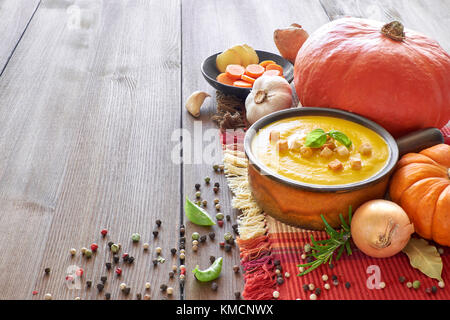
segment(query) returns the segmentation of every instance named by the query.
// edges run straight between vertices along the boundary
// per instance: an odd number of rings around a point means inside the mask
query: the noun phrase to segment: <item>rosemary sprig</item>
[[[327,263],[331,264],[335,253],[336,253],[335,260],[339,260],[345,250],[348,256],[352,254],[350,243],[351,233],[350,228],[352,216],[352,209],[350,205],[349,210],[349,220],[348,224],[340,213],[339,216],[341,223],[341,229],[338,231],[331,227],[322,214],[321,217],[325,226],[325,230],[330,237],[329,239],[323,240],[315,240],[313,235],[311,235],[311,253],[306,255],[316,258],[312,262],[296,265],[300,267],[308,268],[297,276],[302,276],[314,270],[323,264]]]

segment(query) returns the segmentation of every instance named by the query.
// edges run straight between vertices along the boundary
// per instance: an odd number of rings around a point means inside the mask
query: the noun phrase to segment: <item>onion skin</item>
[[[365,203],[356,210],[351,222],[351,235],[354,243],[362,252],[369,256],[377,258],[384,258],[392,256],[398,253],[407,245],[412,233],[414,233],[414,227],[405,211],[400,206],[393,202],[385,200],[373,200]]]

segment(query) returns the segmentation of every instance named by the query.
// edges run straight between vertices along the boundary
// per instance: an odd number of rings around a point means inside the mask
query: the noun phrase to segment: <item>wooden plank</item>
[[[0,33],[2,36],[2,44],[0,47],[0,76],[17,44],[21,38],[38,5],[39,5],[40,0],[0,0]]]
[[[34,299],[42,299],[45,293],[51,293],[55,299],[89,298],[105,299],[95,288],[86,291],[84,281],[90,278],[96,285],[103,274],[109,277],[104,291],[112,292],[112,299],[132,299],[138,291],[144,294],[144,282],[152,282],[152,299],[165,298],[158,286],[164,282],[175,289],[174,298],[180,297],[177,280],[168,281],[168,272],[175,261],[168,250],[177,243],[173,234],[179,219],[179,178],[180,166],[172,161],[169,141],[172,132],[180,126],[180,1],[146,1],[142,0],[74,1],[43,1],[0,81],[0,205],[2,254],[0,258],[0,298],[31,298],[31,290],[39,290]],[[113,271],[106,272],[104,263],[112,259],[106,248],[108,241],[121,242],[124,250],[137,258],[133,265],[120,264],[124,270],[121,278],[116,277]],[[82,266],[85,271],[80,290],[66,285],[65,277],[71,265]],[[79,257],[70,258],[69,249],[87,247],[94,241],[100,245],[99,252],[90,260]],[[166,263],[154,268],[151,262],[157,246],[162,247]],[[157,218],[163,221],[158,238],[153,239],[152,232]],[[129,284],[132,294],[125,296],[118,290],[121,282]],[[130,235],[138,231],[143,237],[139,245],[132,245]],[[102,227],[110,230],[107,239],[99,237]],[[150,242],[150,251],[142,251],[142,242]],[[44,267],[51,267],[50,276],[44,276]]]
[[[310,32],[329,20],[317,1],[283,1],[282,8],[279,1],[244,1],[203,1],[189,0],[182,3],[182,60],[183,104],[193,91],[200,90],[210,93],[212,98],[205,100],[200,119],[193,119],[182,107],[183,127],[190,133],[183,136],[186,144],[184,152],[183,193],[192,199],[195,194],[194,183],[201,183],[202,198],[208,201],[207,209],[213,217],[216,213],[212,203],[216,196],[212,190],[214,182],[219,182],[221,186],[218,197],[221,203],[221,211],[225,214],[230,214],[234,222],[238,213],[230,208],[231,198],[224,176],[214,173],[212,164],[221,162],[221,154],[210,150],[221,150],[220,141],[211,139],[219,135],[209,117],[215,113],[215,92],[200,75],[200,63],[210,55],[237,44],[247,43],[257,49],[278,52],[272,38],[274,29],[287,26],[294,22],[300,23]],[[232,265],[239,265],[239,254],[237,246],[232,249],[231,253],[225,253],[217,244],[223,240],[223,234],[228,231],[232,232],[232,222],[225,222],[223,229],[217,226],[210,228],[198,227],[189,222],[185,222],[187,230],[186,261],[188,274],[198,263],[202,269],[210,265],[209,258],[212,255],[216,257],[223,256],[224,260],[222,275],[217,281],[220,290],[215,292],[210,289],[210,284],[200,284],[191,275],[186,276],[185,299],[234,299],[234,292],[243,290],[242,274],[233,274]],[[201,244],[198,253],[192,252],[191,235],[194,231],[205,235],[212,230],[216,232],[216,240]],[[211,186],[207,187],[203,180],[205,176],[211,176]],[[202,140],[202,133],[206,136]]]
[[[415,0],[400,0],[396,1],[386,0],[379,0],[375,1],[371,0],[319,0],[330,19],[333,20],[345,16],[351,16],[367,18],[388,22],[394,20],[398,20],[404,23],[405,27],[425,34],[438,41],[443,48],[450,53],[450,39],[448,36],[448,30],[450,30],[450,2],[446,0],[435,0],[431,1]]]

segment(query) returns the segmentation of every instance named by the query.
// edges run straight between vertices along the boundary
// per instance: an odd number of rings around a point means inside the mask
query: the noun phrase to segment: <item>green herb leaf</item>
[[[321,217],[325,226],[325,230],[330,238],[323,240],[315,240],[313,235],[311,235],[311,252],[307,256],[315,258],[316,259],[308,263],[296,265],[299,267],[307,268],[297,276],[302,276],[314,270],[323,264],[332,262],[334,255],[337,262],[345,251],[350,256],[352,253],[350,245],[351,232],[350,228],[351,222],[351,208],[350,206],[349,211],[348,223],[341,214],[339,217],[341,222],[341,229],[339,232],[330,226],[322,214]]]
[[[347,147],[350,147],[352,143],[352,141],[343,133],[339,131],[335,130],[332,130],[328,132],[329,137],[330,136],[342,144]]]
[[[321,147],[326,141],[327,139],[327,133],[322,129],[319,128],[312,131],[306,136],[305,145],[306,147],[317,148]]]
[[[202,226],[210,226],[215,225],[215,223],[206,211],[201,208],[195,204],[186,197],[185,208],[185,213],[188,220],[195,224]]]
[[[423,273],[429,277],[437,280],[442,281],[442,273],[443,265],[441,257],[437,250],[435,246],[431,245],[424,239],[411,238],[407,245],[402,251],[409,257],[410,263],[413,267],[419,269]]]

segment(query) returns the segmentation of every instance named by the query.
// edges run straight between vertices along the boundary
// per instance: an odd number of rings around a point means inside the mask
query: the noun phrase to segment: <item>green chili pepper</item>
[[[192,271],[197,279],[201,282],[208,282],[217,279],[221,273],[222,267],[223,258],[219,257],[214,261],[210,267],[204,270],[199,270],[197,265],[193,271]]]

